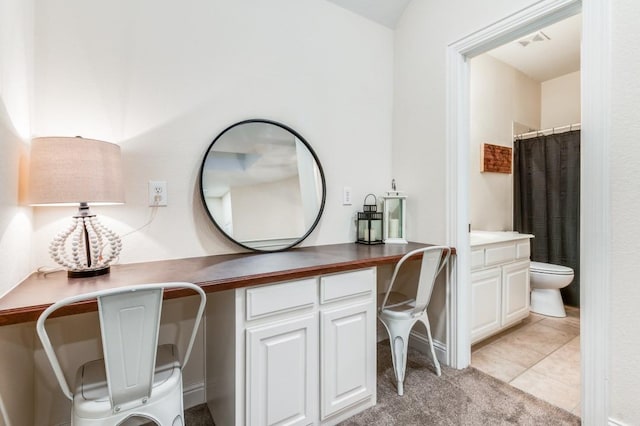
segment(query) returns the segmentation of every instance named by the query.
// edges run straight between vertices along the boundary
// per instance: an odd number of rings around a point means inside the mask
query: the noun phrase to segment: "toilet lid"
[[[574,272],[572,268],[560,265],[532,261],[530,264],[530,270],[533,272],[552,274],[561,275],[570,275]]]

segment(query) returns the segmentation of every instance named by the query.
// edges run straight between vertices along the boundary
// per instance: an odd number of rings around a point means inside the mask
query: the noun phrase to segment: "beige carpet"
[[[457,370],[442,366],[442,376],[437,377],[431,359],[419,352],[410,350],[408,357],[408,367],[404,384],[405,394],[401,397],[396,394],[395,380],[392,369],[389,343],[387,339],[377,345],[378,360],[377,405],[345,421],[340,425],[404,425],[484,425],[488,426],[507,425],[580,425],[580,419],[567,411],[560,409],[508,385],[471,367],[463,370]]]
[[[405,381],[405,395],[401,397],[397,396],[391,362],[391,358],[388,340],[377,344],[378,363],[377,405],[345,421],[340,425],[417,426],[433,426],[448,425],[457,426],[478,425],[487,426],[510,425],[580,425],[580,419],[568,412],[538,399],[470,367],[464,370],[456,370],[442,366],[442,376],[436,377],[431,359],[416,351],[410,350],[408,360],[408,368]],[[211,426],[213,423],[205,404],[187,410],[185,414],[186,426]]]
[[[215,426],[206,404],[202,404],[185,410],[185,426]]]

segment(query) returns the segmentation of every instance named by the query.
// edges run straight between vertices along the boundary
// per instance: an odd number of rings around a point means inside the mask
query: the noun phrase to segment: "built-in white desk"
[[[35,321],[41,312],[57,300],[75,294],[135,284],[180,281],[197,283],[209,294],[206,316],[206,370],[207,402],[218,425],[241,425],[272,424],[288,418],[294,424],[334,424],[376,403],[375,361],[376,273],[378,266],[397,262],[407,252],[428,245],[416,243],[370,246],[350,243],[292,249],[284,252],[231,254],[112,266],[111,274],[92,278],[67,278],[65,271],[46,275],[34,273],[0,300],[0,326]],[[71,306],[60,315],[72,315],[96,310],[95,303],[84,302]],[[188,293],[169,290],[164,298],[185,297]]]

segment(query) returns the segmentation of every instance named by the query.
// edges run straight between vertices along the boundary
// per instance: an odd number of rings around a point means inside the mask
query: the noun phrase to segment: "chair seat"
[[[104,364],[104,359],[97,359],[84,364],[78,370],[74,395],[74,409],[79,417],[92,418],[98,418],[107,416],[112,412]],[[158,346],[151,396],[149,403],[174,389],[177,381],[181,379],[181,371],[176,348],[172,343]],[[143,405],[142,400],[133,406]],[[126,406],[124,410],[132,408],[132,406]]]
[[[381,310],[380,314],[383,315],[395,316],[399,315],[400,316],[407,311],[412,311],[415,307],[415,299],[398,292],[391,291],[387,300],[384,310]],[[381,306],[385,295],[386,294],[382,293],[378,295],[378,306]]]

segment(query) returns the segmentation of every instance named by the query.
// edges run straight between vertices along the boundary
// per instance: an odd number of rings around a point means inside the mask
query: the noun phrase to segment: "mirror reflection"
[[[282,124],[271,121],[255,119],[236,123],[225,130],[213,141],[205,155],[200,172],[201,195],[208,214],[216,226],[233,241],[247,248],[260,251],[277,251],[292,247],[302,241],[315,227],[323,210],[326,193],[324,175],[317,157],[307,142],[294,130]]]

